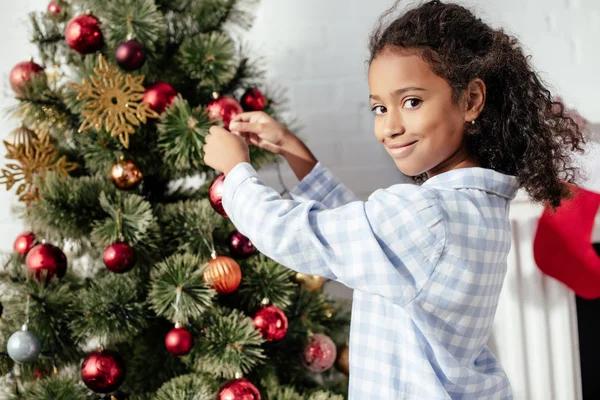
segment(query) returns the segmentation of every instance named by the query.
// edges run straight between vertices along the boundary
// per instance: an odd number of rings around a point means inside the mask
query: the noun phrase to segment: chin
[[[403,174],[409,177],[416,177],[421,175],[425,173],[426,171],[422,169],[412,165],[408,165],[404,162],[400,162],[396,161],[395,163],[397,167],[400,171]]]

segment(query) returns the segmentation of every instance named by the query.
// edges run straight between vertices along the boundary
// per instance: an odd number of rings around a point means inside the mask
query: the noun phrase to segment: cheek
[[[373,121],[374,133],[375,137],[378,141],[382,141],[383,139],[383,132],[384,128],[383,123],[383,117],[381,116],[374,116],[374,123]]]

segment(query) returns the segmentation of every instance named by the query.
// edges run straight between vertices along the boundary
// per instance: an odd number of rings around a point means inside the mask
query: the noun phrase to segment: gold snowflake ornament
[[[142,84],[145,76],[141,75],[136,77],[119,71],[115,66],[109,66],[104,57],[99,54],[98,61],[98,67],[94,69],[96,76],[84,78],[82,84],[70,83],[69,86],[78,93],[77,100],[86,100],[82,114],[86,118],[79,129],[80,133],[91,128],[101,130],[103,126],[114,137],[118,137],[125,148],[129,148],[129,135],[135,133],[135,127],[145,124],[148,118],[158,118],[159,114],[150,108],[149,104],[141,101],[145,90]]]
[[[34,176],[42,176],[49,171],[55,171],[61,175],[66,176],[71,171],[77,168],[78,164],[67,161],[66,156],[58,157],[58,153],[55,148],[50,142],[50,135],[45,135],[40,138],[36,138],[31,141],[28,146],[21,144],[14,145],[4,140],[7,151],[6,158],[10,160],[14,160],[18,163],[8,163],[5,168],[0,170],[0,184],[6,185],[6,189],[10,190],[15,184],[19,184],[16,193],[21,201],[32,201],[39,198],[39,191],[34,185]]]

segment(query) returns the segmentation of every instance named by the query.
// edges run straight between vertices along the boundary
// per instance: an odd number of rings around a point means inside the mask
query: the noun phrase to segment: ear
[[[480,78],[476,78],[469,83],[465,92],[466,107],[465,112],[465,122],[470,123],[478,118],[483,109],[485,105],[486,97],[486,86],[484,82]]]

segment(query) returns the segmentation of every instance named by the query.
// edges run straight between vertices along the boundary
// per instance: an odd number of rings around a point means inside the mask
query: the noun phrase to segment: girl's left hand
[[[221,127],[216,126],[212,126],[209,131],[209,135],[205,139],[205,144],[203,148],[204,154],[204,164],[227,175],[237,164],[244,162],[250,162],[249,148],[244,138],[234,134]]]

